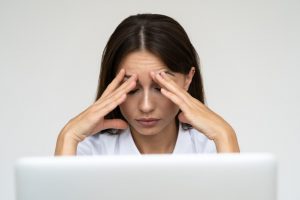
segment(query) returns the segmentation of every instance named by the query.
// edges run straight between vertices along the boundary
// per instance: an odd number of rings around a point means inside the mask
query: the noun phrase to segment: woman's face
[[[184,74],[172,72],[158,57],[146,51],[139,51],[128,54],[122,61],[118,69],[118,72],[121,68],[125,69],[126,73],[124,81],[128,79],[133,74],[137,74],[137,82],[136,86],[127,96],[126,100],[120,105],[119,105],[121,112],[133,130],[143,135],[152,135],[163,132],[169,125],[175,125],[175,118],[180,108],[160,92],[160,86],[151,78],[150,71],[159,72],[165,71],[169,77],[175,81],[180,87],[184,88],[186,83],[186,77]],[[147,122],[148,118],[157,119],[151,122]],[[142,122],[146,119],[146,121]]]

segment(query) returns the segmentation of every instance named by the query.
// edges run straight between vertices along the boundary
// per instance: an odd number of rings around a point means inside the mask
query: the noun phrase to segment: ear
[[[185,77],[185,78],[184,88],[187,92],[192,81],[193,77],[195,73],[195,67],[192,66],[189,72]]]

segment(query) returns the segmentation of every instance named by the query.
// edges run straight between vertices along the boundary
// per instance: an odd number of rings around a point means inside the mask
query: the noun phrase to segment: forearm
[[[69,136],[68,138],[67,134],[64,133],[60,133],[57,139],[56,147],[55,152],[55,156],[64,155],[76,155],[77,148],[78,142],[71,137]]]
[[[217,151],[219,153],[239,153],[240,151],[238,142],[235,131],[231,128],[228,129],[223,132],[224,133],[219,134],[219,137],[215,139],[214,140],[214,141],[216,145]]]

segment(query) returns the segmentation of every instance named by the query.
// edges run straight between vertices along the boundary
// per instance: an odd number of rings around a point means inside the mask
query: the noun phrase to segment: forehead
[[[151,71],[155,71],[159,70],[168,69],[168,67],[162,62],[160,58],[149,52],[145,51],[138,51],[129,54],[123,59],[119,66],[118,71],[122,68],[124,68],[126,72],[126,74],[130,74],[134,73],[141,74],[139,75],[146,73],[146,74]]]

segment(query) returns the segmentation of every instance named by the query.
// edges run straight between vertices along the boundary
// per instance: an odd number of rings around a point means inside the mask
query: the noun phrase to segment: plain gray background
[[[300,186],[299,137],[300,124],[299,122],[300,82],[298,78],[300,70],[300,38],[300,4],[299,0],[263,1],[259,0],[247,1],[231,0],[191,1],[187,0],[181,1],[81,1],[77,0],[59,1],[18,0],[4,1],[0,0],[0,132],[1,136],[0,143],[0,199],[13,200],[14,193],[13,165],[16,159],[25,156],[42,156],[53,155],[57,135],[67,121],[88,107],[93,101],[95,97],[102,51],[110,35],[121,21],[130,15],[144,12],[165,14],[177,20],[186,30],[200,57],[208,106],[228,121],[236,130],[242,152],[271,152],[277,156],[279,163],[279,182],[278,194],[280,200],[300,200],[299,184]]]

